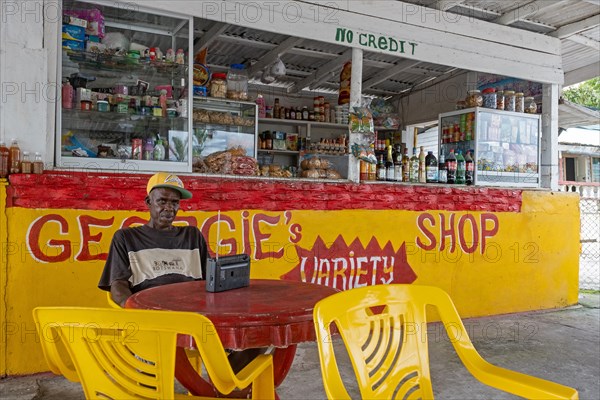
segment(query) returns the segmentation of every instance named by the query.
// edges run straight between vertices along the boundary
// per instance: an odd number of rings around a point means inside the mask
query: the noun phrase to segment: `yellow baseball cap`
[[[180,178],[173,174],[164,172],[159,172],[152,176],[149,180],[147,186],[147,193],[149,194],[153,189],[158,188],[167,188],[172,189],[178,191],[181,195],[181,199],[188,199],[192,198],[192,193],[185,189],[183,183]]]

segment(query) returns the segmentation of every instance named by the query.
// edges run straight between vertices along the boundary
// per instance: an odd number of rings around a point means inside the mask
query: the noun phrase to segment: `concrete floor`
[[[580,305],[559,310],[533,312],[469,319],[464,321],[474,345],[483,357],[493,364],[574,387],[579,391],[580,399],[600,400],[600,294],[581,294]],[[450,343],[443,336],[434,335],[437,327],[433,326],[429,331],[430,361],[432,378],[436,399],[512,399],[516,397],[482,385],[468,373],[454,352]],[[79,383],[72,383],[61,377],[47,373],[30,376],[0,379],[0,400],[67,400],[84,399]],[[315,342],[300,345],[290,373],[278,392],[282,399],[325,399],[321,379],[318,355]],[[352,384],[353,379],[348,360],[343,362],[343,371],[352,398],[359,398],[358,391]]]

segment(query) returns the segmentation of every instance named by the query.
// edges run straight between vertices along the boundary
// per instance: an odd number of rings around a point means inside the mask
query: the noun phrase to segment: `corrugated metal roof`
[[[508,1],[490,0],[476,1],[404,0],[405,3],[434,8],[448,12],[493,22],[499,22],[515,28],[551,35],[560,28],[587,23],[567,36],[561,37],[562,45],[563,71],[568,72],[599,63],[600,41],[600,0],[514,0]],[[307,82],[306,77],[320,74],[320,79],[307,84],[309,94],[321,90],[329,92],[335,89],[343,62],[340,57],[348,48],[312,40],[301,40],[292,47],[284,51],[280,56],[287,69],[287,74],[272,84],[276,87],[291,88],[298,82]],[[215,70],[225,71],[231,63],[244,63],[248,66],[261,59],[289,37],[285,34],[269,32],[230,25],[218,37],[212,38],[209,47],[207,62]],[[368,95],[392,95],[401,93],[427,80],[456,71],[455,69],[441,64],[419,63],[363,90]],[[386,70],[402,62],[402,58],[387,54],[375,53],[364,51],[363,81],[385,74]],[[196,39],[201,38],[215,23],[198,19],[195,24]],[[326,72],[322,69],[331,63],[337,64]],[[260,78],[260,73],[255,76],[257,83]]]

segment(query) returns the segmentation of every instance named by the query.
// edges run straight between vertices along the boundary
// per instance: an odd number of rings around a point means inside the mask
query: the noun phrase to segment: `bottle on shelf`
[[[271,131],[265,131],[265,149],[270,150],[274,149],[273,148],[273,142],[272,138]]]
[[[432,151],[428,151],[425,162],[426,166],[426,183],[438,183],[438,162]]]
[[[388,146],[387,159],[385,165],[386,176],[386,180],[389,181],[395,181],[395,171],[393,158],[392,153],[392,146],[390,145]]]
[[[374,181],[377,179],[377,175],[376,164],[374,163],[368,163],[368,180],[370,181]],[[375,155],[374,145],[372,142],[370,145],[370,152]]]
[[[410,182],[415,183],[419,182],[419,159],[417,156],[417,151],[416,147],[413,147],[413,154],[409,162],[409,178]]]
[[[467,185],[472,185],[474,182],[474,161],[471,155],[471,151],[467,151],[465,158],[465,180]]]
[[[393,155],[394,171],[394,175],[395,181],[400,182],[403,180],[402,158],[401,148],[400,145],[396,145],[395,150]]]
[[[61,98],[62,108],[65,109],[72,109],[73,107],[74,88],[73,87],[70,83],[68,79],[65,78],[63,84],[62,83]]]
[[[24,151],[22,154],[21,167],[21,173],[26,174],[31,174],[32,172],[32,164],[29,153],[28,151]]]
[[[447,177],[447,183],[452,184],[456,183],[457,165],[457,160],[455,156],[454,149],[451,149],[447,159],[446,161]]]
[[[405,182],[409,182],[410,180],[410,159],[408,155],[408,150],[405,146],[403,153],[402,160],[402,181]]]
[[[445,160],[445,156],[442,152],[440,155],[438,166],[438,182],[441,183],[446,183],[448,182],[447,167]]]
[[[36,151],[33,163],[33,173],[36,174],[42,174],[44,169],[44,164],[40,153]]]
[[[165,150],[162,141],[159,136],[154,146],[153,151],[153,159],[159,161],[164,160],[165,156]]]
[[[258,117],[261,118],[265,118],[266,116],[266,106],[264,97],[259,93],[255,101],[258,107]]]
[[[420,145],[420,152],[418,157],[419,161],[418,168],[418,182],[422,183],[426,183],[426,155],[424,151],[424,147]]]
[[[380,181],[385,181],[386,179],[386,168],[383,159],[383,155],[380,155],[376,167],[376,172],[377,180]]]
[[[17,139],[12,139],[11,145],[9,149],[9,173],[11,174],[20,172],[21,156],[21,151]]]
[[[456,175],[456,184],[465,184],[466,182],[466,172],[465,159],[462,154],[462,150],[461,152],[460,149],[456,155],[457,170]]]
[[[273,108],[273,118],[277,119],[281,119],[285,117],[281,115],[281,109],[279,101],[279,98],[275,98]]]
[[[0,142],[0,178],[6,178],[8,175],[10,170],[9,163],[9,150],[5,143],[4,141]]]
[[[296,118],[296,112],[294,108],[292,106],[290,109],[289,115],[289,119],[295,120]]]
[[[152,138],[148,138],[144,140],[144,143],[142,153],[142,158],[145,160],[152,160],[153,158],[154,143]]]

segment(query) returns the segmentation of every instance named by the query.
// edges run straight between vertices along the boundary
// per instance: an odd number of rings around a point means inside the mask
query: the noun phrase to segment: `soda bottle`
[[[410,180],[410,161],[407,148],[405,147],[403,152],[402,161],[402,181],[405,182],[409,182]]]
[[[457,161],[454,152],[453,148],[449,154],[447,161],[446,159],[447,173],[447,183],[452,184],[454,184],[456,180],[457,168]]]
[[[467,153],[465,157],[465,176],[466,184],[471,186],[474,182],[474,164],[473,159],[471,156],[471,151],[467,151]]]
[[[9,150],[5,143],[4,141],[0,142],[0,178],[6,178],[8,175],[10,170],[9,163]]]
[[[418,159],[419,159],[418,170],[418,181],[421,183],[426,183],[426,157],[423,146],[420,146],[420,151]]]
[[[14,173],[20,173],[21,155],[21,151],[17,139],[13,139],[9,151],[9,157],[8,161],[9,167],[9,173],[13,174]]]
[[[413,147],[413,154],[409,162],[409,176],[410,182],[416,183],[419,182],[419,160],[417,156],[416,147]]]
[[[465,184],[466,182],[466,172],[465,159],[462,155],[462,151],[459,150],[456,156],[457,168],[456,179],[456,183],[459,184]]]
[[[438,163],[436,158],[433,154],[433,151],[428,151],[428,155],[426,157],[426,162],[425,160],[426,168],[426,183],[438,183]]]
[[[441,183],[447,183],[448,181],[447,171],[447,167],[444,154],[442,153],[440,156],[438,167],[438,182]]]

